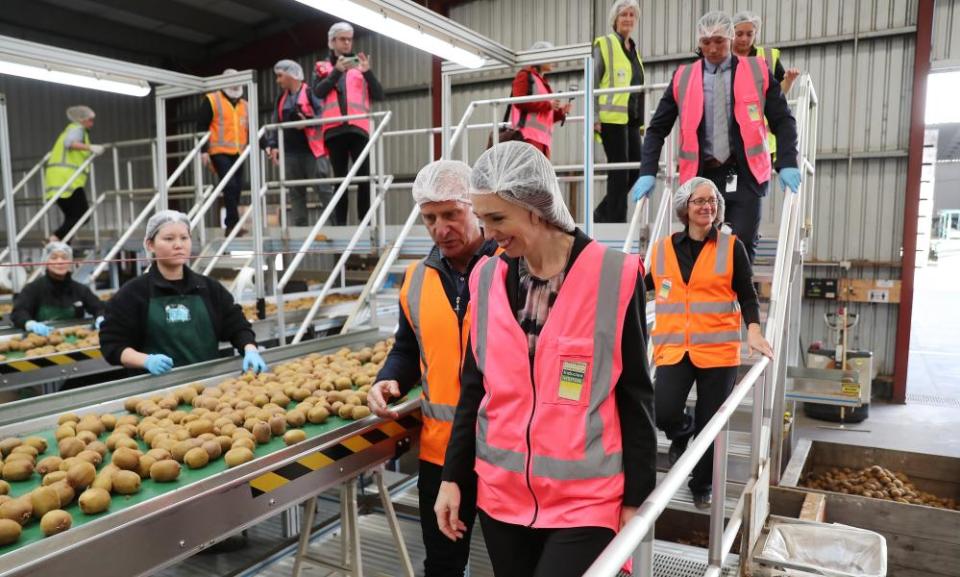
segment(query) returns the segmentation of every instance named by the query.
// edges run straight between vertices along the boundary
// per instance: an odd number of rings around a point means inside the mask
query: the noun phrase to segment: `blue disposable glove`
[[[153,375],[158,375],[163,374],[169,371],[173,368],[174,364],[173,360],[168,356],[160,354],[149,354],[144,364],[144,368]]]
[[[801,180],[801,173],[797,168],[787,167],[789,168],[784,168],[779,171],[779,179],[781,187],[785,189],[788,188],[794,193],[798,193]]]
[[[631,194],[634,201],[638,202],[652,191],[655,185],[656,179],[654,175],[645,175],[639,177],[633,185],[631,189]]]
[[[52,333],[52,328],[44,324],[44,323],[31,320],[25,324],[25,329],[29,332],[31,332],[44,337],[48,336]]]
[[[259,374],[268,370],[267,365],[259,353],[256,349],[249,349],[245,351],[242,367],[243,372],[252,370]]]
[[[95,329],[99,331],[102,324],[104,320],[104,317],[105,316],[101,315],[97,317],[96,318],[93,324]]]

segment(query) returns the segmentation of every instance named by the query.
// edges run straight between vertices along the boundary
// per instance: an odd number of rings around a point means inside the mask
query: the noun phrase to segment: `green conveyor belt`
[[[181,464],[181,473],[177,481],[168,483],[158,483],[149,478],[142,480],[139,493],[127,496],[111,494],[111,502],[107,511],[94,515],[85,515],[78,506],[79,492],[71,505],[65,509],[71,514],[73,521],[72,528],[114,512],[146,501],[160,495],[174,491],[222,472],[228,468],[222,456],[202,468],[193,470]],[[16,543],[0,548],[0,561],[6,553],[40,540],[44,538],[38,519],[32,518],[23,529],[20,540]],[[324,424],[305,424],[302,428],[309,439],[328,433],[353,421],[331,416]],[[11,496],[17,497],[28,493],[42,484],[40,474],[35,474],[28,480],[17,482],[11,482]],[[48,440],[48,450],[37,457],[37,463],[46,456],[59,456],[53,428],[33,433],[20,435],[19,437],[38,436]],[[273,437],[268,443],[257,446],[254,452],[256,458],[270,454],[285,447],[282,437]],[[406,395],[402,400],[419,397],[419,388]],[[136,439],[145,453],[150,448],[140,439]],[[112,453],[108,453],[108,458],[98,467],[98,471],[109,462],[109,458]],[[99,438],[102,442],[110,435],[108,430]],[[184,405],[179,408],[186,411],[192,410],[193,406]],[[118,417],[127,413],[117,412]],[[292,402],[288,409],[297,405]]]

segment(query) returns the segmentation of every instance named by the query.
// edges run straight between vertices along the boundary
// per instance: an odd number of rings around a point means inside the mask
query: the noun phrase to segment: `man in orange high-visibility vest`
[[[249,140],[247,103],[243,96],[243,87],[235,86],[206,94],[202,102],[198,123],[198,131],[210,131],[210,137],[202,152],[202,160],[205,166],[211,169],[222,179],[238,159]],[[236,171],[222,190],[226,214],[223,224],[227,232],[231,231],[239,219],[239,203],[243,180],[243,168]],[[225,69],[224,73],[237,72],[233,69]]]

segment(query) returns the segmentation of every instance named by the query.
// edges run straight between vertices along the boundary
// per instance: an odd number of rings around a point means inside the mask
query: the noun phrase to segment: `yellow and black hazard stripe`
[[[417,411],[396,420],[382,423],[375,428],[347,438],[335,444],[308,455],[275,470],[259,476],[249,482],[252,495],[255,498],[277,489],[298,478],[324,468],[385,440],[403,435],[420,427],[422,422],[422,415]]]
[[[0,364],[0,374],[4,374],[33,371],[48,367],[66,365],[93,359],[103,358],[100,349],[84,349],[52,354],[38,357],[34,357],[26,359],[10,360]]]

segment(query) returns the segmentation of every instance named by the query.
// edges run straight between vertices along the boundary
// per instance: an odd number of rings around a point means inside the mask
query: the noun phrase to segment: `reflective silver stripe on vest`
[[[690,304],[690,312],[693,313],[719,314],[728,313],[737,313],[740,309],[739,304],[735,301],[730,302],[694,302]],[[657,311],[660,312],[661,305],[657,304]]]
[[[666,246],[665,243],[668,239],[663,239],[657,243],[656,247],[656,262],[655,260],[656,274],[659,276],[665,276],[665,250]]]
[[[485,371],[487,331],[488,327],[489,295],[493,276],[496,269],[498,257],[492,257],[482,266],[478,281],[476,342],[474,343],[477,366],[481,373]]]
[[[651,339],[654,345],[675,344],[685,344],[685,333],[664,333],[662,334],[652,334]]]
[[[715,344],[735,342],[739,342],[741,338],[740,331],[723,331],[725,332],[705,333],[690,333],[690,341],[692,345],[701,344]]]
[[[448,422],[452,423],[454,420],[456,406],[436,403],[431,402],[426,399],[421,399],[421,409],[424,417],[430,418],[439,421]]]
[[[525,468],[526,456],[524,453],[496,447],[492,446],[487,443],[487,435],[488,419],[486,415],[485,407],[478,412],[477,431],[476,454],[477,458],[506,470],[516,473],[523,473]]]
[[[748,57],[747,60],[750,66],[753,78],[753,81],[759,98],[761,113],[765,110],[765,93],[763,89],[764,79],[763,77],[759,59],[755,57]]]
[[[370,109],[366,101],[357,102],[355,101],[348,102],[348,108],[361,110],[364,113],[369,113]]]
[[[544,125],[535,119],[535,115],[531,113],[526,113],[528,116],[524,124],[525,127],[532,128],[541,132],[548,134],[552,134],[552,128]]]
[[[689,88],[690,80],[693,70],[693,66],[699,65],[699,61],[684,66],[682,71],[678,80],[678,94],[679,98],[677,103],[682,126],[685,115],[693,112],[686,109],[686,95]],[[699,161],[698,154],[690,151],[684,150],[684,143],[681,129],[681,140],[678,155],[680,159],[690,161]]]
[[[719,275],[725,274],[727,270],[727,259],[729,251],[730,241],[730,235],[721,231],[718,231],[716,242],[717,244],[715,267],[715,273]]]
[[[600,104],[596,107],[598,111],[607,112],[628,113],[628,106],[624,106],[609,104]]]
[[[655,302],[655,312],[657,315],[664,314],[682,314],[686,313],[686,307],[684,303],[665,303]]]
[[[420,308],[422,289],[426,266],[422,259],[415,267],[411,276],[407,293],[407,301],[412,328],[417,340],[423,369],[421,377],[421,382],[425,396],[429,399],[429,393],[428,378],[429,368],[426,362],[425,352],[421,336],[421,329],[422,331]]]
[[[764,143],[749,147],[747,147],[745,153],[747,157],[751,157],[763,154],[768,154],[766,144]]]
[[[610,397],[614,357],[617,344],[617,318],[623,268],[626,255],[619,251],[605,249],[601,266],[597,303],[594,319],[594,352],[591,380],[589,407],[586,417],[584,459],[570,460],[538,455],[534,456],[533,473],[540,477],[571,480],[613,476],[622,472],[622,452],[607,454],[603,444],[604,423],[600,411],[601,404]]]
[[[698,154],[689,151],[680,150],[678,154],[679,158],[684,159],[682,160],[697,161],[698,159]]]

